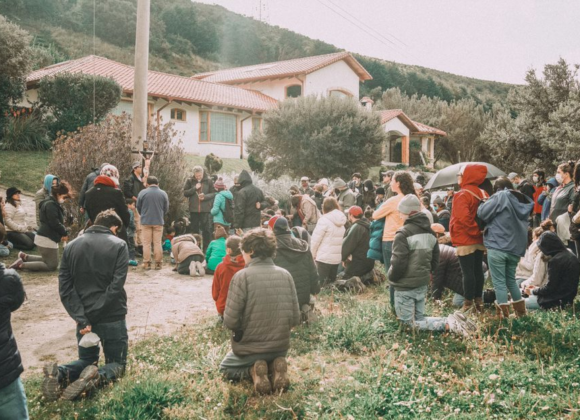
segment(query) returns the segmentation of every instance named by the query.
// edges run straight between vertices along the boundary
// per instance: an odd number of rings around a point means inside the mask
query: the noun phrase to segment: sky
[[[341,0],[193,0],[200,2],[220,5],[232,11],[259,19],[261,10],[262,20],[352,52],[406,64],[412,64],[470,77],[523,85],[526,72],[533,67],[540,72],[545,64],[554,63],[561,57],[572,63],[580,64],[580,0]]]

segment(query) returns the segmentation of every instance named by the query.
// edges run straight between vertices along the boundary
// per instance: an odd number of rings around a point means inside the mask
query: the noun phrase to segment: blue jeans
[[[428,286],[423,286],[411,290],[401,291],[395,290],[395,308],[398,319],[403,323],[421,330],[438,331],[444,331],[446,326],[446,318],[434,317],[425,317],[425,303]]]
[[[22,382],[20,378],[19,378],[0,390],[0,420],[27,420],[29,419],[27,407],[27,400]]]
[[[488,262],[493,284],[496,294],[496,300],[498,304],[504,304],[508,303],[508,290],[513,301],[518,301],[522,299],[521,292],[516,282],[515,275],[517,266],[520,260],[519,256],[500,251],[493,249],[488,249]]]
[[[391,264],[392,251],[393,241],[382,241],[382,247],[383,257],[385,269],[385,274],[388,274]],[[390,295],[390,299],[391,307],[394,308],[395,306],[395,292],[393,286],[390,286],[389,289]]]
[[[537,310],[541,309],[541,308],[538,303],[538,297],[535,295],[533,295],[528,298],[525,299],[525,304],[527,309],[530,310]]]
[[[114,381],[123,375],[126,364],[128,348],[128,334],[125,320],[115,322],[98,324],[92,325],[92,331],[100,337],[105,356],[105,365],[99,368],[99,374],[101,378],[101,385]],[[65,384],[73,382],[78,379],[83,369],[90,365],[98,365],[100,350],[100,345],[90,348],[78,347],[78,351],[79,359],[68,364],[59,366],[59,380],[62,380]],[[81,341],[80,326],[77,326],[77,342]]]

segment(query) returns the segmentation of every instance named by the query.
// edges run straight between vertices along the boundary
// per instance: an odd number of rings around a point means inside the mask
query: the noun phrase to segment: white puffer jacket
[[[9,232],[11,231],[24,233],[28,231],[28,226],[26,222],[26,212],[23,206],[19,205],[16,207],[9,203],[6,203],[5,208],[6,213],[5,222],[6,231]]]
[[[328,213],[323,215],[319,220],[313,233],[311,241],[311,249],[313,257],[316,261],[328,264],[340,264],[342,257],[342,243],[345,231],[346,215],[342,212],[336,209]]]

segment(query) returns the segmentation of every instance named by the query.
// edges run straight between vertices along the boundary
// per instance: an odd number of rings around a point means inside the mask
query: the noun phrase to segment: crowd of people
[[[232,380],[251,378],[258,393],[283,391],[289,387],[286,358],[292,327],[317,320],[316,297],[322,287],[345,287],[357,291],[386,273],[392,310],[403,326],[422,330],[446,331],[468,337],[478,333],[478,318],[487,303],[494,305],[496,318],[523,317],[530,310],[560,308],[573,303],[577,294],[580,266],[580,167],[569,161],[559,166],[555,176],[546,180],[543,170],[534,171],[531,181],[516,172],[491,182],[485,164],[466,164],[458,172],[456,186],[439,195],[424,190],[425,180],[406,171],[381,171],[379,185],[355,173],[350,180],[322,178],[313,183],[307,176],[289,190],[284,204],[261,192],[247,171],[241,171],[228,190],[222,178],[211,176],[197,165],[183,187],[183,197],[188,200],[188,214],[172,221],[167,220],[169,200],[156,177],[148,174],[149,161],[133,163],[131,173],[120,185],[118,168],[107,163],[89,173],[79,194],[78,205],[87,225],[71,243],[63,203],[74,195],[68,182],[48,174],[36,196],[36,226],[29,225],[18,187],[8,188],[0,213],[0,255],[7,256],[14,247],[20,251],[17,260],[7,268],[0,264],[0,330],[7,339],[0,344],[0,395],[10,393],[19,404],[26,401],[19,378],[22,366],[10,325],[10,313],[21,305],[24,293],[18,271],[55,271],[59,266],[59,243],[66,243],[59,269],[59,290],[62,304],[76,323],[80,359],[65,365],[49,364],[44,369],[43,394],[49,402],[61,398],[73,400],[121,377],[127,361],[128,337],[126,322],[127,300],[124,286],[129,266],[138,266],[141,257],[143,270],[162,270],[164,250],[170,253],[174,272],[195,277],[213,274],[212,293],[219,321],[232,332],[231,349],[219,367]],[[457,310],[447,317],[428,317],[425,313],[427,299],[442,300],[448,296]],[[106,365],[97,368],[101,340],[104,348]],[[494,288],[485,289],[486,272]],[[26,254],[35,248],[40,255]]]

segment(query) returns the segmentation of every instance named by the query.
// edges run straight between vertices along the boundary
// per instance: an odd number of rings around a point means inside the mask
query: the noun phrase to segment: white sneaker
[[[196,262],[194,261],[192,261],[189,266],[189,273],[191,277],[196,277],[197,271]]]
[[[478,334],[478,328],[476,324],[468,318],[462,311],[457,311],[447,317],[447,322],[450,331],[463,336],[467,337]]]
[[[196,264],[199,275],[201,277],[205,276],[205,270],[202,262],[197,262]]]

